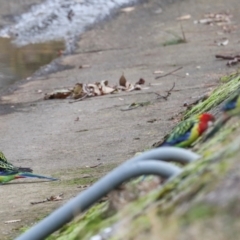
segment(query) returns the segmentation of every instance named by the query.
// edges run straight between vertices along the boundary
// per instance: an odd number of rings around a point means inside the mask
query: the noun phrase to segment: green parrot
[[[45,179],[53,181],[59,180],[58,179],[50,177],[48,177],[31,173],[27,172],[10,171],[1,171],[0,174],[0,184],[3,184],[11,181],[16,179],[25,178],[36,178]]]
[[[0,171],[11,170],[15,171],[13,170],[24,172],[31,172],[34,171],[30,168],[28,168],[16,167],[9,162],[3,153],[3,152],[0,151]]]
[[[6,183],[13,180],[21,178],[36,178],[45,179],[53,181],[59,180],[58,179],[50,177],[48,177],[31,173],[33,169],[29,168],[16,167],[9,162],[8,161],[5,156],[1,151],[0,153],[0,184]]]

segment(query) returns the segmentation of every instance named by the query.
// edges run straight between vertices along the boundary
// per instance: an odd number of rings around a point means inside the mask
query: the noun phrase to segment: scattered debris
[[[76,83],[74,87],[73,88],[56,90],[52,92],[48,93],[46,93],[44,98],[45,100],[52,99],[62,99],[69,98],[76,99],[78,100],[68,102],[72,103],[84,100],[84,99],[89,97],[98,96],[115,93],[122,91],[126,91],[128,92],[136,90],[140,90],[142,89],[141,85],[145,84],[145,79],[141,78],[134,84],[131,83],[127,81],[123,73],[119,80],[119,85],[117,86],[109,86],[108,80],[103,80],[99,82],[91,83],[90,84]]]
[[[219,26],[223,26],[231,23],[231,21],[232,15],[231,15],[228,13],[208,13],[210,14],[205,14],[203,19],[201,19],[193,22],[196,24],[206,24],[211,25],[215,24]]]
[[[124,75],[123,73],[119,80],[119,85],[121,86],[117,87],[117,90],[127,91],[140,90],[142,89],[141,84],[142,86],[145,82],[145,80],[141,78],[134,84],[129,83],[126,79]]]
[[[226,65],[228,66],[232,66],[238,64],[240,61],[240,55],[231,55],[233,56],[229,55],[215,55],[216,58],[220,58],[225,60],[229,60]]]
[[[31,202],[32,205],[43,203],[50,201],[59,201],[63,199],[63,193],[59,193],[61,194],[55,196],[51,196],[48,198],[47,198],[44,200],[36,202]]]
[[[146,106],[151,104],[151,102],[150,101],[147,101],[143,102],[135,103],[135,102],[131,104],[126,107],[121,109],[121,111],[126,111],[136,109],[136,108]]]
[[[81,178],[91,178],[93,176],[90,174],[83,174],[82,173]],[[86,167],[87,167],[87,166],[86,165]]]
[[[103,164],[104,163],[98,163],[98,164],[90,166],[85,166],[88,168],[95,168]]]
[[[79,69],[87,68],[90,68],[92,66],[88,65],[81,65],[80,64]]]
[[[22,221],[20,220],[22,219],[18,219],[14,220],[10,220],[3,222],[6,224],[14,223]]]
[[[153,123],[158,120],[156,119],[151,119],[146,122],[151,123]]]
[[[44,99],[44,100],[53,99],[64,99],[68,97],[72,94],[72,90],[70,89],[62,89],[60,90],[56,90],[52,92],[48,93],[45,94]]]
[[[223,38],[223,39],[219,41],[214,41],[216,42],[218,46],[224,46],[228,45],[229,41],[227,38]]]
[[[135,10],[135,7],[125,7],[127,8],[123,8],[119,11],[124,12],[126,13],[131,12]]]
[[[76,131],[77,132],[85,132],[90,130],[87,129],[83,129]]]
[[[158,70],[157,70],[152,73],[154,74],[160,74],[164,73],[164,71]]]
[[[76,188],[78,188],[85,189],[89,187],[91,185],[81,185]]]
[[[179,16],[176,20],[180,21],[184,20],[188,20],[191,19],[191,15],[189,14],[185,14],[187,15],[184,15],[180,17]]]
[[[134,138],[132,139],[134,140],[140,140],[140,138],[138,137]]]
[[[184,67],[178,67],[178,68],[163,75],[155,77],[155,79],[158,79],[172,74],[173,73],[174,73],[179,70],[183,68]]]

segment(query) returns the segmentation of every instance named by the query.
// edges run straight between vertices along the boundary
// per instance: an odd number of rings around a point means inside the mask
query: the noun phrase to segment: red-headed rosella
[[[159,145],[159,147],[166,146],[170,146],[181,147],[183,148],[191,146],[191,144],[197,140],[208,128],[215,120],[214,116],[212,114],[208,113],[204,113],[200,115],[199,116],[188,119],[180,123],[177,127],[173,129],[172,133],[169,134],[164,142]]]
[[[45,179],[53,181],[58,180],[58,179],[50,177],[48,177],[31,173],[33,169],[29,168],[15,167],[9,162],[8,161],[5,156],[1,151],[0,153],[0,184],[6,183],[13,180],[21,178],[38,178]]]
[[[222,127],[231,117],[235,116],[240,115],[240,92],[239,90],[229,98],[226,102],[221,109],[221,112],[223,112],[223,114],[216,122],[214,126],[211,130],[211,131],[207,133],[204,137],[202,141],[204,142],[210,138],[214,136],[215,133],[219,131]]]

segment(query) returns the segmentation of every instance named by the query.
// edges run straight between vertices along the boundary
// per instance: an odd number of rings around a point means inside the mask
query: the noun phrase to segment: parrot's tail
[[[35,174],[28,172],[22,172],[18,174],[19,177],[26,178],[34,178],[47,179],[52,181],[56,181],[59,179],[54,178],[41,175]]]

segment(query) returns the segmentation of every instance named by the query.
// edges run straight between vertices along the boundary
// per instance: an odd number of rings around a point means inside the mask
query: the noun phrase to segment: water
[[[0,88],[3,88],[19,80],[24,79],[30,76],[43,65],[50,63],[54,59],[58,56],[58,50],[63,49],[65,44],[62,42],[49,42],[40,44],[28,45],[24,47],[18,48],[14,47],[9,39],[0,38]]]
[[[135,3],[138,0],[48,0],[44,1],[38,0],[20,0],[16,1],[0,0],[0,25],[2,25],[0,32],[0,89],[5,86],[11,84],[16,81],[27,77],[33,74],[39,67],[52,61],[57,55],[57,51],[65,48],[65,53],[73,53],[75,49],[76,40],[84,30],[95,23],[104,19],[113,11],[120,7]]]

